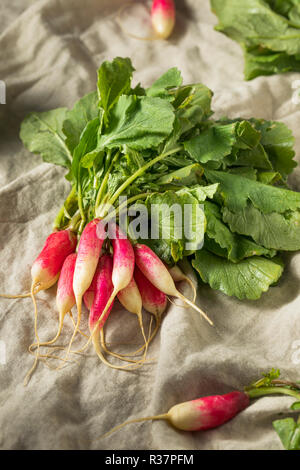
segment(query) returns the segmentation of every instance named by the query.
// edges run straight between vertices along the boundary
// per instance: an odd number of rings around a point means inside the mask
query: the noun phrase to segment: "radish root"
[[[139,423],[141,422],[157,420],[168,420],[169,418],[167,413],[165,414],[157,415],[148,417],[140,418],[135,419],[127,421],[115,427],[108,432],[102,435],[100,438],[101,439],[105,438],[109,436],[115,432],[119,430],[125,426],[129,424]]]

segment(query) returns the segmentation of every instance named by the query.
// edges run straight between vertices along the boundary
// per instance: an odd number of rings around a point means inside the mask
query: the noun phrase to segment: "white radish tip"
[[[156,13],[152,15],[152,23],[153,27],[157,34],[159,38],[163,39],[167,39],[171,34],[173,30],[175,24],[175,20],[174,17],[170,16],[166,17],[165,13],[161,11],[157,11]]]

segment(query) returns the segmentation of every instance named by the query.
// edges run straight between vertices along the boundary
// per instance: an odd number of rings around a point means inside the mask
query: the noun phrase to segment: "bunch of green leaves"
[[[245,63],[244,71],[246,80],[250,80],[258,76],[293,71],[300,71],[300,4],[299,0],[215,0],[211,0],[211,6],[219,21],[216,30],[222,32],[242,45],[244,51]]]
[[[119,197],[126,196],[128,205],[134,207],[142,205],[148,217],[146,223],[159,233],[159,237],[144,240],[166,263],[173,264],[187,256],[202,280],[213,288],[242,299],[256,299],[280,278],[284,267],[280,255],[282,251],[300,250],[300,193],[288,190],[287,179],[295,166],[292,133],[283,123],[256,119],[213,120],[211,107],[212,91],[200,83],[183,86],[180,71],[176,68],[169,69],[147,89],[132,85],[133,67],[129,58],[117,58],[110,62],[104,62],[98,70],[97,90],[81,98],[71,110],[64,108],[39,113],[33,112],[26,117],[21,126],[21,139],[30,151],[41,155],[44,161],[65,167],[71,190],[55,221],[55,228],[71,227],[80,235],[86,223],[96,216],[104,217],[113,205],[118,214],[121,209]],[[173,206],[183,209],[188,205],[191,211],[188,217],[178,219],[172,212]]]

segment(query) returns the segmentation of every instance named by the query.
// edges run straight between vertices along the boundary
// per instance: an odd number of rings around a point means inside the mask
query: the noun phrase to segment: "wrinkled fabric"
[[[34,340],[32,303],[30,299],[0,300],[0,344],[6,348],[6,363],[0,362],[0,449],[283,449],[280,441],[272,427],[272,421],[281,415],[292,416],[289,408],[294,399],[287,397],[266,397],[254,402],[234,419],[218,429],[199,433],[178,432],[164,422],[133,424],[100,441],[101,434],[125,420],[165,412],[175,404],[205,395],[223,393],[242,388],[273,367],[280,368],[285,378],[299,381],[300,343],[300,253],[283,255],[287,264],[282,280],[258,301],[240,301],[213,290],[206,285],[200,285],[198,302],[216,324],[212,329],[195,311],[170,305],[164,317],[160,333],[151,345],[148,355],[149,362],[136,371],[122,371],[110,369],[102,364],[90,349],[87,357],[71,357],[75,361],[57,372],[40,363],[28,386],[23,387],[23,380],[34,359],[26,350]],[[293,83],[300,75],[294,74],[259,78],[249,82],[243,81],[243,59],[240,47],[225,36],[212,30],[217,20],[210,11],[208,1],[177,1],[178,19],[175,32],[168,41],[139,41],[124,34],[116,22],[116,14],[124,0],[53,0],[23,1],[1,0],[0,77],[7,85],[7,103],[0,106],[0,291],[10,293],[28,292],[30,285],[30,267],[51,229],[53,220],[68,192],[68,183],[64,178],[65,170],[42,162],[39,156],[33,155],[24,148],[18,136],[21,121],[28,112],[73,105],[76,100],[96,87],[96,71],[102,61],[117,56],[130,56],[136,69],[135,81],[147,86],[169,67],[176,66],[183,72],[184,83],[201,81],[214,91],[213,107],[217,116],[240,116],[282,120],[294,131],[298,162],[300,157],[300,104],[293,103]],[[142,342],[137,319],[116,306],[107,324],[107,340],[116,351],[133,350]],[[55,287],[38,295],[39,333],[41,340],[48,340],[55,334],[58,320],[55,304]],[[74,327],[68,317],[59,344],[67,344]],[[294,190],[300,190],[300,172],[298,168],[289,181]],[[87,312],[84,311],[82,330],[87,331]],[[180,285],[184,292],[190,296],[188,286]],[[145,325],[149,325],[149,315],[145,313]],[[78,339],[73,347],[84,343]]]

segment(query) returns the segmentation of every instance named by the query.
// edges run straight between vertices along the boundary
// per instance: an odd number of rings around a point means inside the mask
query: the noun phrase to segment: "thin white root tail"
[[[169,419],[168,414],[163,414],[159,415],[153,416],[148,417],[135,419],[127,421],[115,427],[106,433],[101,436],[100,439],[106,438],[115,432],[119,430],[125,426],[129,424],[133,424],[147,421],[160,420],[167,420]]]
[[[196,305],[191,301],[184,296],[178,290],[177,292],[177,297],[179,297],[181,299],[195,310],[200,313],[211,326],[214,326],[213,322],[210,319],[204,311],[203,311]]]
[[[34,290],[36,286],[36,285],[33,280],[33,282],[31,288],[31,297],[33,302],[34,308],[34,328],[36,341],[37,349],[35,356],[35,359],[33,365],[29,371],[27,373],[24,380],[24,386],[27,386],[31,377],[37,366],[39,358],[39,348],[40,342],[39,338],[37,325],[38,315],[37,303],[36,302]]]

